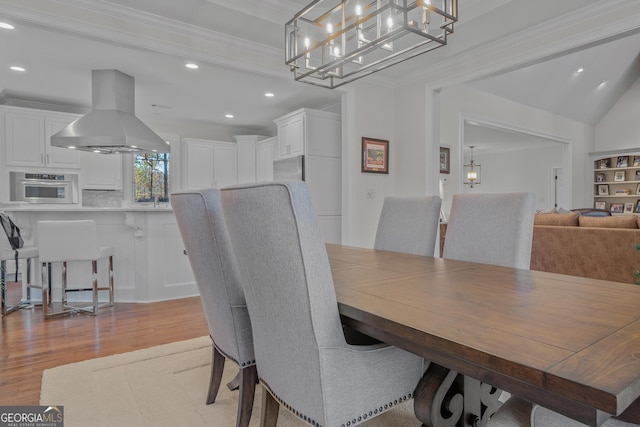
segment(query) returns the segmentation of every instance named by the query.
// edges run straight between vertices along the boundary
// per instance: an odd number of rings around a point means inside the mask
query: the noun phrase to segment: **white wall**
[[[598,152],[625,149],[636,149],[640,148],[640,79],[638,79],[611,109],[595,127],[595,138],[594,151]]]
[[[447,176],[449,182],[445,188],[446,195],[443,205],[446,213],[450,210],[451,195],[457,192],[463,192],[462,175],[462,155],[460,149],[462,122],[463,117],[476,117],[490,122],[503,124],[508,127],[555,139],[568,141],[569,155],[563,165],[571,187],[571,208],[592,206],[591,170],[588,155],[593,146],[594,132],[593,126],[560,117],[549,113],[519,104],[488,94],[467,89],[461,86],[442,89],[441,104],[441,129],[440,140],[451,145],[451,174]]]
[[[361,80],[351,84],[344,96],[342,108],[343,132],[343,244],[372,248],[375,237],[380,210],[385,196],[394,193],[394,178],[400,166],[397,157],[400,144],[394,137],[393,129],[394,115],[393,101],[394,94],[392,89],[375,85]],[[389,140],[390,159],[389,174],[361,173],[361,137],[369,137],[378,139]],[[375,197],[369,199],[366,194],[371,190],[375,193]]]
[[[534,193],[536,197],[536,209],[546,211],[554,209],[553,176],[553,168],[559,165],[562,155],[562,149],[561,142],[551,145],[542,143],[540,148],[506,149],[484,153],[480,150],[474,151],[474,161],[481,165],[481,184],[472,189],[466,184],[464,191],[482,193],[499,192],[520,192],[525,191]],[[468,163],[470,150],[466,150],[465,163]],[[558,206],[566,209],[566,206]]]

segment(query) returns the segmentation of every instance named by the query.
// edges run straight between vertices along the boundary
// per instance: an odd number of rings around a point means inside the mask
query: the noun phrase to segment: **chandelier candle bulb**
[[[285,24],[285,62],[293,73],[295,80],[327,88],[335,88],[432,50],[446,45],[448,35],[453,33],[454,25],[457,20],[457,0],[341,0],[314,0]]]

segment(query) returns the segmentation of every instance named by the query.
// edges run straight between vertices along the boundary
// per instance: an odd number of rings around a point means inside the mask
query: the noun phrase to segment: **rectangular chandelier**
[[[336,0],[315,0],[295,15],[285,26],[285,61],[294,75],[295,80],[332,89],[445,45],[457,19],[457,0],[343,0],[336,4]]]

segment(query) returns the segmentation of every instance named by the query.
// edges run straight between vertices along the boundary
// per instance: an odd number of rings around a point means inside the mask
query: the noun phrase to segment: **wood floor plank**
[[[0,405],[39,405],[42,372],[46,369],[74,362],[147,348],[159,345],[209,335],[199,296],[162,302],[140,304],[118,303],[114,307],[101,309],[98,316],[94,317],[84,314],[44,320],[40,308],[20,310],[3,317],[0,322]]]

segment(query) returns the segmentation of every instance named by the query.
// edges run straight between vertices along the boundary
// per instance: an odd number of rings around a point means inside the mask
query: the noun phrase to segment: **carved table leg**
[[[502,404],[498,399],[501,394],[501,390],[470,377],[463,376],[454,371],[431,362],[416,388],[414,395],[414,411],[418,420],[422,422],[424,427],[485,427],[489,418]]]

